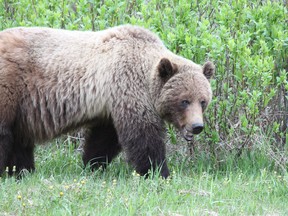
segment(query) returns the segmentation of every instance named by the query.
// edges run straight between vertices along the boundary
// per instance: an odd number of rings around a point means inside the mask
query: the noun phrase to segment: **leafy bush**
[[[218,161],[226,157],[227,152],[240,156],[244,149],[258,148],[264,145],[266,153],[270,155],[278,155],[277,163],[285,167],[287,160],[283,156],[288,147],[288,20],[287,1],[259,1],[242,0],[234,1],[223,0],[183,1],[165,0],[160,2],[156,0],[135,0],[131,1],[111,0],[100,1],[84,0],[77,1],[67,0],[20,1],[4,0],[0,6],[0,29],[16,26],[47,26],[55,28],[86,30],[100,30],[108,27],[126,23],[137,24],[148,28],[157,33],[171,50],[202,65],[208,59],[213,61],[216,65],[216,75],[212,83],[214,91],[214,97],[211,105],[205,117],[207,126],[204,133],[196,138],[192,146],[196,146],[196,150],[203,151]]]

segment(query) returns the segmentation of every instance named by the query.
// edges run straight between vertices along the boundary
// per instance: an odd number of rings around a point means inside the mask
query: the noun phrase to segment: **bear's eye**
[[[203,110],[206,108],[206,101],[203,100],[199,103],[201,103],[201,106]]]
[[[183,100],[182,102],[181,100],[181,106],[185,108],[186,107],[191,103],[187,100]]]

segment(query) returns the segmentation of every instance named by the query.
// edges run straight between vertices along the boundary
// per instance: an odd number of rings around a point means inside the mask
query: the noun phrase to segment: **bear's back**
[[[158,36],[150,31],[141,27],[129,25],[124,25],[115,27],[100,31],[95,32],[87,31],[74,31],[59,29],[55,29],[43,27],[18,27],[5,30],[0,33],[0,44],[4,44],[11,43],[13,39],[16,40],[21,41],[27,45],[31,48],[36,48],[49,47],[50,49],[59,47],[73,47],[77,48],[85,46],[97,48],[97,46],[101,46],[108,42],[114,41],[118,41],[118,45],[122,41],[130,41],[128,40],[138,41],[142,42],[146,44],[152,43],[152,44],[156,43],[160,46],[164,46],[162,42]],[[14,42],[13,44],[17,46]]]
[[[87,68],[89,71],[89,66],[94,67],[95,60],[99,61],[107,62],[108,59],[114,56],[113,60],[118,60],[117,56],[120,52],[127,51],[126,57],[131,53],[139,53],[143,51],[143,47],[152,47],[156,49],[165,49],[165,48],[161,40],[153,33],[143,28],[129,25],[124,25],[97,32],[83,31],[73,31],[58,29],[54,29],[42,27],[21,27],[9,29],[2,32],[0,32],[0,56],[3,58],[10,59],[13,55],[13,61],[19,64],[30,62],[29,67],[32,67],[35,62],[38,68],[50,68],[49,74],[52,71],[57,70],[53,62],[57,61],[58,63],[57,67],[66,68],[75,67],[75,70],[79,70],[76,68]],[[135,50],[134,44],[138,44],[139,46],[138,50]],[[23,64],[23,68],[27,67]]]

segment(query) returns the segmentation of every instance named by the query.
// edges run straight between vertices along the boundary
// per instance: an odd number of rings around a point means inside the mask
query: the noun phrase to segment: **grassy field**
[[[211,163],[203,158],[198,160],[196,165],[191,161],[180,161],[170,157],[169,164],[172,170],[171,178],[164,180],[156,176],[152,179],[144,179],[140,177],[119,157],[104,171],[91,172],[82,168],[82,163],[79,154],[68,144],[60,146],[54,145],[38,148],[37,153],[37,171],[33,174],[28,174],[22,181],[17,181],[13,178],[2,178],[0,186],[0,215],[288,215],[287,205],[288,197],[288,175],[265,169],[264,159],[251,159],[245,158],[234,161],[234,165],[229,167],[227,163],[221,168],[211,168]]]
[[[23,179],[7,178],[5,174],[0,179],[0,215],[163,215],[288,215],[288,93],[288,20],[287,1],[240,0],[236,1],[225,0],[221,1],[211,0],[194,1],[156,0],[103,0],[99,1],[87,0],[76,1],[70,0],[44,0],[40,1],[28,0],[0,0],[0,30],[17,26],[44,26],[74,30],[90,30],[95,31],[126,23],[135,24],[146,27],[158,34],[170,50],[202,65],[208,59],[216,64],[216,74],[212,81],[213,100],[205,115],[206,129],[189,144],[182,141],[173,129],[168,126],[168,164],[172,173],[171,178],[164,180],[156,176],[145,180],[137,175],[125,161],[124,155],[119,156],[105,171],[99,170],[93,173],[83,167],[80,153],[70,141],[64,137],[36,149],[36,171],[32,174],[26,174]]]

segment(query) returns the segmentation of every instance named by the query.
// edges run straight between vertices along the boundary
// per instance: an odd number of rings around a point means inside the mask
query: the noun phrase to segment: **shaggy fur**
[[[98,32],[86,32],[59,30],[46,28],[14,28],[0,32],[0,174],[7,166],[11,169],[15,165],[18,172],[23,169],[34,170],[34,164],[33,151],[35,143],[40,143],[79,127],[86,127],[88,131],[86,135],[83,158],[85,165],[91,163],[92,168],[96,168],[104,162],[110,162],[122,149],[126,154],[128,160],[140,174],[145,175],[149,169],[159,167],[162,176],[166,177],[170,174],[165,160],[164,129],[163,119],[173,124],[182,131],[185,138],[189,140],[196,130],[193,126],[197,125],[197,133],[203,121],[202,114],[211,99],[211,88],[208,80],[214,74],[214,65],[209,62],[202,67],[169,51],[157,36],[144,28],[125,25]]]

